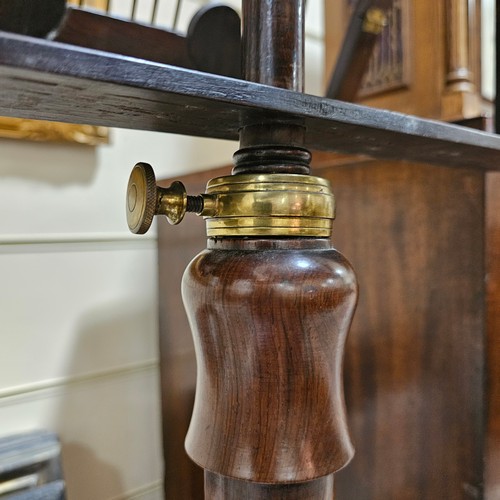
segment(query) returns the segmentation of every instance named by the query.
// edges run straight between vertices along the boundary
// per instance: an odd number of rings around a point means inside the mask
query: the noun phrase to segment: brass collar
[[[328,180],[307,175],[289,174],[244,174],[214,178],[208,182],[206,192],[203,196],[204,208],[200,214],[207,220],[207,237],[252,236],[283,236],[330,237],[332,230],[332,225],[335,214],[335,202]]]

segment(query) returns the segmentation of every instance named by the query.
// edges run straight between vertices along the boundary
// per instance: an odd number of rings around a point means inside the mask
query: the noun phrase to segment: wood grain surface
[[[346,426],[341,374],[343,347],[356,300],[356,279],[348,262],[323,239],[264,239],[209,239],[208,248],[192,261],[183,276],[182,293],[194,339],[198,370],[193,416],[186,439],[186,450],[193,460],[207,470],[238,479],[266,483],[304,482],[330,474],[343,467],[352,457],[353,451]]]
[[[303,92],[304,88],[304,39],[305,5],[304,0],[282,0],[274,1],[246,0],[242,2],[243,14],[243,31],[242,36],[244,78],[249,81],[296,91]]]
[[[219,5],[208,5],[198,11],[190,23],[188,33],[184,36],[175,32],[86,10],[71,7],[67,8],[62,22],[55,33],[53,39],[59,42],[113,53],[206,72],[234,77],[241,77],[241,49],[240,20],[238,14],[230,7]]]
[[[305,0],[294,0],[263,2],[259,0],[247,0],[242,3],[243,32],[242,37],[244,80],[299,92],[304,92],[304,22]],[[271,117],[265,120],[253,113],[247,113],[242,120],[243,124],[239,132],[240,148],[234,155],[234,174],[261,173],[286,173],[309,174],[310,152],[304,149],[305,131],[303,120],[279,117]]]
[[[457,500],[483,498],[486,402],[485,382],[487,350],[485,339],[486,325],[484,252],[485,245],[484,176],[475,171],[430,167],[422,168],[409,164],[377,162],[322,170],[318,172],[331,180],[337,198],[338,214],[334,229],[334,243],[351,261],[359,277],[360,299],[347,345],[345,366],[346,400],[356,454],[350,465],[335,477],[336,500],[414,500],[443,498]]]
[[[314,500],[332,500],[333,496],[333,485],[334,483],[333,474],[316,480],[303,483],[280,485],[265,484],[234,480],[230,478],[209,472],[205,472],[205,498],[212,500]]]
[[[487,305],[487,330],[486,339],[487,345],[486,402],[487,408],[486,425],[485,478],[485,500],[498,500],[500,496],[500,175],[496,173],[491,173],[486,176],[486,275]]]
[[[193,63],[189,55],[186,38],[176,33],[95,12],[68,7],[61,24],[56,31],[54,39],[62,43],[134,57],[187,68],[194,68]]]
[[[0,39],[0,111],[2,115],[158,131],[237,140],[239,128],[248,120],[303,120],[306,130],[305,147],[385,158],[427,162],[451,166],[500,170],[500,138],[479,131],[318,97],[254,83],[169,66],[12,34],[1,34]]]

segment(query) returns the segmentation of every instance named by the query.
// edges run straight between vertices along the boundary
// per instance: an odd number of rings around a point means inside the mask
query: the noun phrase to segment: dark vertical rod
[[[205,469],[205,500],[256,500],[260,499],[279,500],[331,500],[333,496],[333,473],[317,472],[306,477],[297,465],[285,467],[287,473],[281,476],[280,467],[284,466],[282,456],[273,461],[274,445],[265,444],[265,424],[255,432],[250,432],[247,441],[243,440],[248,448],[245,452],[230,438],[236,434],[224,416],[227,449],[220,452],[224,457],[230,457],[225,467],[218,467],[219,474]],[[244,78],[250,81],[300,92],[304,91],[304,0],[243,0],[242,6],[243,20],[242,38]],[[264,120],[249,113],[244,119],[245,123],[240,132],[240,150],[234,154],[234,174],[255,173],[273,174],[277,173],[304,174],[309,173],[310,152],[302,147],[304,143],[304,124],[294,119],[286,120],[270,116]],[[311,464],[315,453],[305,442],[298,442],[292,446],[283,446],[289,456]],[[190,429],[186,442],[186,448],[191,457],[204,448],[196,448],[196,431]],[[258,352],[263,357],[256,362],[265,364],[266,348],[260,340]],[[296,422],[300,431],[300,436],[304,436],[301,417],[304,413],[298,410]],[[273,252],[268,249],[262,252],[266,269]],[[248,317],[261,325],[257,307]],[[300,242],[300,238],[283,243],[288,250]],[[267,397],[253,387],[257,398],[261,397],[264,405]],[[228,251],[238,248],[239,239],[235,247],[230,240],[222,244],[229,244]],[[273,413],[279,426],[285,421],[277,413]],[[266,285],[266,302],[273,293]],[[253,412],[244,410],[245,422],[250,422],[248,415]],[[274,300],[283,308],[284,302],[274,296]],[[239,411],[231,407],[230,415],[235,415]],[[188,300],[194,305],[196,299],[192,295]],[[262,368],[256,372],[265,379]],[[243,242],[244,248],[251,244],[249,240]],[[220,301],[222,296],[212,290]],[[219,449],[211,443],[209,449]],[[218,261],[219,266],[226,267],[222,261]],[[284,424],[289,431],[293,425]],[[309,482],[303,479],[317,477]],[[262,461],[255,458],[261,453]],[[253,371],[247,367],[245,374]],[[333,471],[331,466],[324,471]],[[334,452],[340,457],[339,449]],[[274,325],[278,332],[281,327]]]
[[[300,92],[304,91],[304,38],[305,0],[242,0],[242,54],[244,78],[250,81]],[[304,141],[304,126],[299,120],[274,120],[271,116],[265,123],[248,115],[246,119],[246,124],[240,131],[240,149],[234,156],[235,167],[233,173],[286,173],[309,174],[310,153],[302,148]]]
[[[151,24],[154,25],[155,23],[157,12],[159,0],[155,0],[154,3],[152,11],[151,20]]]
[[[133,0],[131,16],[131,20],[134,21],[136,16],[137,2],[137,0]]]
[[[245,0],[242,5],[243,29],[242,35],[244,70],[245,79],[250,81],[297,91],[302,93],[304,89],[304,0]]]

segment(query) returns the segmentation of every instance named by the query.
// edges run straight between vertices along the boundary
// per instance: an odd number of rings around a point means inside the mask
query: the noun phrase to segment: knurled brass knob
[[[171,224],[178,224],[183,218],[186,212],[193,212],[204,217],[207,223],[207,237],[257,237],[264,236],[331,237],[333,220],[335,216],[335,202],[330,184],[327,180],[308,175],[294,174],[239,174],[216,178],[209,181],[205,193],[195,196],[187,196],[185,186],[177,180],[168,188],[158,187],[152,167],[146,163],[138,163],[132,171],[128,186],[126,206],[128,226],[133,233],[140,234],[147,232],[155,215],[165,215]]]
[[[143,234],[147,232],[151,225],[155,215],[164,214],[170,223],[175,225],[182,221],[186,211],[201,212],[203,208],[203,199],[198,200],[202,197],[192,197],[187,195],[184,185],[178,181],[173,182],[169,188],[158,187],[153,169],[148,163],[137,163],[133,169],[130,176],[128,186],[126,204],[127,220],[129,228],[134,234]]]

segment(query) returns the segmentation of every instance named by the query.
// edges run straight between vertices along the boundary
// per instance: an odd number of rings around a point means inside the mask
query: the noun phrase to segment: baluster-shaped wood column
[[[267,499],[330,500],[333,496],[333,474],[349,461],[353,453],[346,425],[341,372],[344,343],[356,300],[356,279],[348,263],[330,244],[327,238],[253,238],[245,239],[224,238],[209,240],[208,249],[190,263],[183,280],[183,295],[195,342],[198,370],[195,404],[186,443],[188,455],[205,469],[205,499]]]
[[[477,11],[477,4],[475,0],[463,1],[465,0],[447,0],[445,5],[446,11],[447,64],[446,73],[446,86],[448,91],[465,91],[470,92],[475,90],[475,83],[480,75],[474,74],[480,71],[477,58],[478,54],[478,49],[475,39],[477,36],[478,20],[476,19]]]
[[[186,449],[190,457],[205,469],[205,499],[268,499],[327,500],[333,498],[333,474],[351,459],[353,452],[346,425],[341,372],[344,343],[356,301],[357,284],[349,263],[330,245],[328,229],[317,229],[329,216],[314,218],[319,214],[303,193],[310,189],[320,196],[327,195],[328,188],[308,181],[310,154],[303,146],[304,126],[298,120],[255,119],[248,113],[240,133],[241,148],[235,155],[234,176],[210,182],[207,192],[241,189],[245,196],[256,197],[242,217],[208,221],[208,248],[192,261],[183,278],[183,297],[194,337],[198,368],[197,388],[192,420],[186,440]],[[243,0],[243,42],[245,75],[248,80],[298,91],[303,91],[304,5],[303,0]]]
[[[205,498],[212,500],[271,499],[326,500],[333,498],[333,474],[348,463],[354,453],[346,425],[342,380],[342,362],[344,345],[357,297],[357,282],[349,262],[332,247],[330,240],[336,204],[328,181],[308,175],[310,154],[303,146],[304,126],[299,120],[265,115],[258,119],[249,114],[242,117],[241,148],[236,152],[234,174],[209,180],[205,194],[189,197],[180,181],[167,188],[157,188],[151,165],[139,162],[131,174],[127,197],[128,225],[135,234],[147,231],[155,214],[164,214],[173,225],[181,222],[186,211],[195,212],[207,220],[208,248],[193,259],[187,268],[182,281],[182,295],[194,339],[197,363],[197,382],[193,414],[184,445],[189,456],[205,470]],[[246,75],[256,81],[301,91],[303,84],[303,0],[244,1],[244,37]]]

